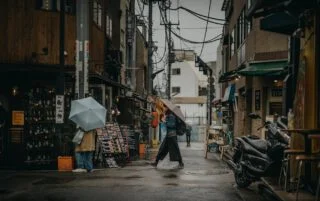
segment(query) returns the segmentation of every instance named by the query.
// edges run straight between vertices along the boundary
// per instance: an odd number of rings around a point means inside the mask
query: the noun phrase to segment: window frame
[[[35,8],[38,10],[52,12],[60,12],[60,0],[36,0],[36,3]],[[74,0],[67,0],[65,3],[65,12],[66,14],[75,15],[76,13],[76,1]],[[44,7],[45,1],[47,1],[50,6],[51,7]]]
[[[176,86],[171,88],[172,93],[181,93],[181,87],[180,86]],[[176,89],[177,89],[177,90],[176,91]]]
[[[93,0],[92,9],[92,19],[95,24],[100,28],[102,28],[102,4],[101,2],[97,0]]]
[[[172,75],[181,75],[181,69],[179,68],[173,68],[172,71]]]

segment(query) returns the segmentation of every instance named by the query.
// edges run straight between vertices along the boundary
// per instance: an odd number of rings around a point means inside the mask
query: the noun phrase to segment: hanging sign
[[[64,95],[56,95],[56,115],[55,120],[57,124],[62,123],[64,123]]]

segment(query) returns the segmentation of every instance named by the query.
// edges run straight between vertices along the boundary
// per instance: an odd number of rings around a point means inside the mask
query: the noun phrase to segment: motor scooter
[[[290,138],[284,131],[280,131],[287,126],[281,120],[281,118],[278,118],[277,122],[265,121],[263,125],[258,130],[264,127],[267,129],[266,139],[261,139],[254,135],[245,136],[239,137],[235,139],[235,145],[233,159],[227,161],[228,165],[233,169],[236,183],[238,187],[242,188],[246,188],[253,182],[260,180],[261,177],[266,177],[279,175],[284,151],[289,146]],[[259,115],[252,113],[248,116],[253,119],[262,119]]]

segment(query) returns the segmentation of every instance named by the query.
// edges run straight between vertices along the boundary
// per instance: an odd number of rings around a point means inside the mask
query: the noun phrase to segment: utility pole
[[[89,64],[88,66],[89,52],[89,0],[77,0],[76,13],[76,78],[75,93],[76,99],[83,98],[87,95],[89,91],[88,80],[88,70]]]
[[[153,46],[152,35],[153,17],[153,1],[155,0],[149,0],[149,12],[148,27],[149,25],[148,34],[148,82],[148,92],[151,96],[152,95],[153,87],[153,81],[152,77],[153,69],[153,62],[152,58],[153,54]]]
[[[64,72],[65,58],[64,54],[65,48],[65,0],[61,0],[60,3],[60,32],[59,57],[59,63],[60,67],[59,72],[60,73],[59,76],[58,85],[57,94],[62,95],[64,95],[64,89],[65,85],[64,80]]]
[[[168,100],[171,100],[171,69],[172,59],[171,61],[172,57],[172,46],[171,29],[171,22],[169,22],[168,27],[169,31],[168,42],[168,77],[167,94]]]
[[[65,60],[64,51],[65,53],[65,0],[61,0],[60,3],[60,26],[59,30],[60,34],[59,45],[59,75],[57,80],[57,84],[56,105],[56,115],[55,119],[59,145],[58,151],[61,153],[62,149],[61,148],[63,131],[63,127],[62,125],[64,122],[64,106],[65,76],[64,72]]]
[[[171,26],[174,25],[179,25],[179,23],[171,23],[171,20],[170,22],[166,24],[162,24],[160,25],[165,25],[165,28],[169,27],[168,28],[169,32],[168,37],[168,67],[167,71],[168,75],[168,82],[166,91],[167,93],[167,99],[170,100],[171,98],[171,65],[174,61],[175,57],[175,54],[172,52],[173,48],[173,43],[171,35]]]

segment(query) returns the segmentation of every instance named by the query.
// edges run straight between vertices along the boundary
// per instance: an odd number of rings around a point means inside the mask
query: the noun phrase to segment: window
[[[252,29],[252,17],[249,19],[246,18],[245,23],[246,21],[246,33],[249,34]],[[252,4],[252,0],[248,0],[247,3],[247,12],[249,10]]]
[[[60,11],[60,0],[37,0],[36,3],[36,9],[51,11]],[[76,10],[75,0],[65,0],[65,13],[71,14],[75,14]]]
[[[233,56],[235,49],[235,29],[233,29],[231,35],[231,37],[230,44],[231,42],[230,47],[231,47],[230,50],[230,59],[232,55]]]
[[[100,28],[102,25],[102,8],[101,3],[100,3],[96,0],[94,0],[93,3],[93,20]]]
[[[236,49],[238,49],[240,45],[240,41],[241,43],[240,38],[241,32],[240,34],[241,29],[240,22],[240,18],[239,16],[236,26]]]
[[[246,22],[247,24],[245,17],[245,9],[243,9],[240,14],[236,25],[237,29],[236,27],[236,47],[237,49],[241,46],[244,41],[246,37],[245,28],[246,30]]]
[[[111,38],[112,38],[112,18],[108,15],[106,13],[106,35]]]
[[[121,41],[120,42],[123,47],[125,46],[125,32],[122,28],[121,31],[121,35],[120,39]]]
[[[206,96],[207,94],[207,88],[205,87],[200,87],[199,85],[199,91],[198,95],[201,96]]]
[[[180,93],[180,87],[172,87],[172,93]]]
[[[180,75],[181,73],[181,72],[180,68],[175,68],[173,69],[172,70],[172,75]]]

